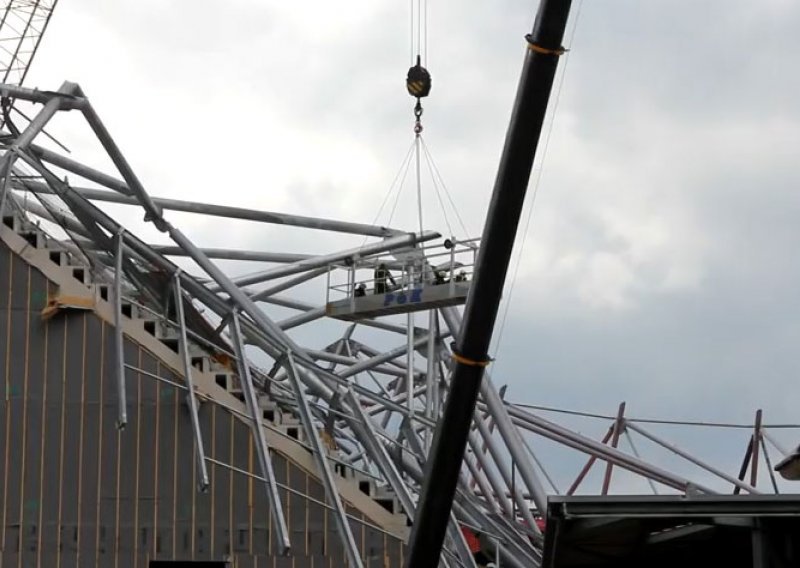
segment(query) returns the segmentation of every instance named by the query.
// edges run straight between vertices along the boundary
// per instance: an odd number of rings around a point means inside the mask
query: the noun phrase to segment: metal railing
[[[351,298],[351,308],[355,310],[355,300],[359,297],[393,292],[398,293],[409,293],[429,286],[450,285],[450,294],[455,294],[456,283],[471,281],[479,247],[477,238],[459,241],[452,238],[439,243],[401,251],[393,258],[379,258],[355,259],[344,268],[340,265],[332,265],[328,267],[326,290],[326,303],[346,298]],[[336,276],[344,276],[344,281],[333,281]]]

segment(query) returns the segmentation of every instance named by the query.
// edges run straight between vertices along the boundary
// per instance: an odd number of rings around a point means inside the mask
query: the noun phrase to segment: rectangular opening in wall
[[[228,386],[228,379],[227,375],[223,374],[216,374],[215,377],[215,381],[217,385],[227,390]]]
[[[232,565],[223,561],[169,561],[151,560],[149,563],[149,568],[228,568]]]
[[[35,245],[37,245],[37,233],[35,232],[30,232],[28,233],[24,233],[21,235],[26,241],[30,245],[35,248],[39,248]]]
[[[389,512],[394,514],[394,500],[392,499],[377,499],[376,502]]]

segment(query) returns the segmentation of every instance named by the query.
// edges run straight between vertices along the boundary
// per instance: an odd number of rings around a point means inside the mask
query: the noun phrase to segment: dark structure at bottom
[[[739,496],[704,495],[700,496],[551,497],[548,509],[543,568],[708,568],[712,567],[739,568],[787,568],[800,566],[800,497],[795,495],[779,496]]]

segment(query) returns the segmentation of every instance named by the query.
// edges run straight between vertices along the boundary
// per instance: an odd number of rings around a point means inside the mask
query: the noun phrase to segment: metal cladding
[[[238,416],[213,401],[202,404],[199,417],[209,464],[210,488],[205,494],[195,491],[198,475],[192,432],[183,390],[128,368],[126,375],[128,422],[124,431],[117,430],[116,392],[113,379],[113,328],[90,310],[67,308],[44,320],[41,314],[58,287],[0,242],[0,373],[3,387],[0,410],[0,566],[146,566],[149,560],[233,560],[236,566],[344,566],[346,553],[333,529],[332,513],[324,505],[324,490],[316,477],[281,453],[272,452],[272,462],[293,543],[293,558],[275,558],[279,546],[258,472],[257,457],[249,425]],[[361,511],[347,505],[352,532],[363,555],[381,566],[400,566],[402,541],[377,528]],[[126,337],[124,345],[125,359],[139,368],[180,385],[182,378],[150,351]]]

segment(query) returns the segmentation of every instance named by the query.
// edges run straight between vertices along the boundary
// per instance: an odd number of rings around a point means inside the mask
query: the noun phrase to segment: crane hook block
[[[431,89],[431,77],[428,71],[421,65],[420,56],[417,56],[417,63],[409,69],[406,82],[407,89],[410,95],[417,98],[427,97]]]

